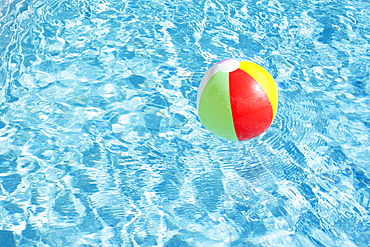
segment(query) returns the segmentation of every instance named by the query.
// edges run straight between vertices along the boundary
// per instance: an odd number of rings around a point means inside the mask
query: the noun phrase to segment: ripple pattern
[[[369,160],[370,106],[369,37],[370,5],[364,1],[238,0],[234,2],[210,0],[139,0],[135,1],[91,0],[3,0],[0,5],[0,225],[0,246],[4,240],[14,246],[308,246],[368,246],[370,214],[370,179]],[[198,85],[207,69],[217,62],[230,57],[253,61],[267,69],[278,84],[279,108],[272,126],[258,138],[242,143],[235,143],[219,139],[208,132],[197,119],[196,102]]]

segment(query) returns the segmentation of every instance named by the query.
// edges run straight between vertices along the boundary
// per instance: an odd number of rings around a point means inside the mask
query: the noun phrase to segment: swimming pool
[[[369,40],[370,4],[365,1],[315,1],[263,0],[259,1],[193,0],[100,1],[76,0],[4,0],[0,6],[0,103],[0,246],[182,246],[369,246],[370,238],[370,154],[369,141],[370,123]],[[260,137],[241,143],[222,140],[212,135],[201,125],[196,112],[197,88],[204,74],[214,63],[229,57],[253,61],[269,71],[277,83],[279,92],[279,108],[272,126]]]

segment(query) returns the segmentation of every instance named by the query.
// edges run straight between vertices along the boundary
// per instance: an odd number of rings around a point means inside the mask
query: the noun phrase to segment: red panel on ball
[[[269,98],[256,80],[243,70],[238,69],[229,73],[229,84],[231,107],[235,131],[239,141],[251,139],[259,135],[268,129],[272,122],[273,112]]]

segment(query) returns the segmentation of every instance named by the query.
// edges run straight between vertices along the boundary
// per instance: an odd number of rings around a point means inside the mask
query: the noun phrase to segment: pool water
[[[370,246],[370,27],[370,3],[362,0],[307,1],[275,0],[157,0],[68,0],[0,0],[0,246],[81,246],[163,246],[168,247],[204,246],[208,247],[239,246]],[[272,74],[279,88],[279,108],[272,126],[261,136],[242,143],[223,140],[213,135],[201,125],[196,112],[197,89],[204,74],[212,65],[227,58],[235,58],[256,62]]]

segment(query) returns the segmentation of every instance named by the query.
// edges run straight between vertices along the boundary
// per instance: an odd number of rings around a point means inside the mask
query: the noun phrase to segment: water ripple
[[[368,240],[370,172],[368,168],[370,115],[369,86],[369,4],[359,1],[236,1],[227,3],[223,1],[97,1],[13,0],[0,4],[0,209],[1,227],[18,241],[18,246],[196,246],[239,246],[243,244],[261,246],[367,246]],[[219,139],[208,132],[197,119],[196,102],[197,88],[204,73],[213,63],[228,57],[241,58],[253,61],[266,68],[274,77],[279,89],[279,109],[271,127],[259,137],[244,143],[235,143]]]

